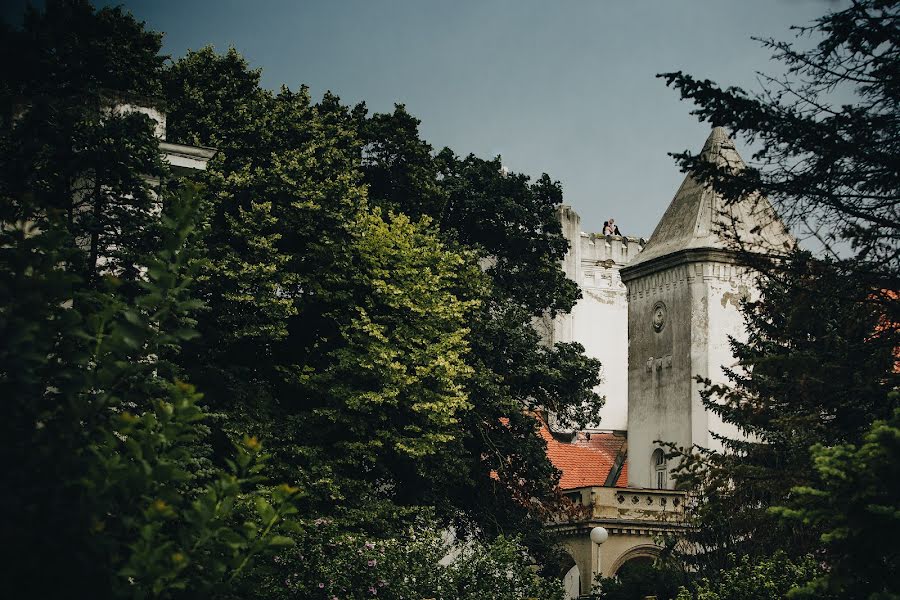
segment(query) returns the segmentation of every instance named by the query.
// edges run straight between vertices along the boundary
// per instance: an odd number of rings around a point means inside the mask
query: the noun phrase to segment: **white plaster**
[[[580,580],[580,573],[577,565],[573,565],[563,577],[563,584],[565,596],[566,599],[574,600],[581,595]]]
[[[570,314],[558,316],[551,324],[542,324],[542,329],[551,342],[578,342],[584,346],[586,355],[599,360],[602,366],[602,382],[594,390],[601,396],[606,398],[600,413],[601,421],[591,425],[588,429],[623,430],[627,428],[628,378],[627,373],[628,317],[626,289],[619,275],[619,270],[640,252],[642,239],[620,236],[594,236],[580,231],[580,217],[568,206],[562,206],[559,210],[563,233],[570,245],[570,250],[563,262],[562,268],[569,278],[579,284],[582,296]]]
[[[113,114],[118,115],[122,115],[132,113],[141,113],[147,115],[156,123],[154,133],[155,137],[163,141],[166,137],[166,114],[155,107],[147,106],[142,106],[131,104],[124,103],[115,105],[113,109]]]

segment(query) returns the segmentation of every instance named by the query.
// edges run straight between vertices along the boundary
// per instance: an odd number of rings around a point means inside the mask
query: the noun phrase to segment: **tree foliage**
[[[724,126],[758,146],[750,167],[736,173],[704,163],[699,157],[686,153],[675,156],[684,169],[691,170],[735,200],[757,192],[769,198],[796,232],[815,238],[830,254],[847,259],[859,276],[869,278],[879,287],[897,288],[900,212],[900,169],[896,160],[900,127],[897,104],[900,99],[900,17],[896,0],[863,0],[852,2],[848,8],[826,14],[807,26],[795,27],[799,38],[818,38],[811,48],[771,39],[760,40],[784,67],[784,74],[773,76],[761,75],[765,88],[755,95],[735,87],[725,88],[680,72],[660,75],[686,99],[698,106],[692,113],[705,121]]]
[[[244,414],[255,427],[280,440],[275,453],[287,474],[300,463],[323,488],[318,510],[334,513],[337,498],[345,518],[371,526],[387,524],[371,515],[382,505],[388,521],[414,507],[436,507],[441,518],[455,521],[462,531],[537,531],[532,499],[554,500],[556,476],[545,455],[535,419],[522,411],[549,408],[582,423],[597,417],[597,365],[576,345],[543,346],[532,324],[535,315],[571,309],[578,289],[564,277],[558,263],[568,248],[554,210],[561,200],[560,188],[546,177],[532,184],[523,176],[501,177],[499,160],[460,159],[447,149],[436,155],[418,135],[418,121],[399,106],[393,114],[368,116],[363,105],[348,110],[330,93],[313,106],[306,91],[271,94],[258,88],[259,76],[233,50],[220,57],[207,47],[175,63],[167,76],[172,128],[187,142],[218,145],[220,154],[209,174],[211,230],[206,242],[208,265],[200,280],[201,293],[212,309],[199,323],[203,335],[187,367],[214,404],[232,415]],[[254,90],[238,101],[221,93],[223,89]]]
[[[821,567],[812,556],[804,556],[796,560],[790,559],[784,551],[776,551],[771,557],[757,558],[730,556],[728,566],[714,580],[702,579],[690,588],[682,587],[675,600],[767,600],[775,598],[792,598],[798,588],[811,580],[821,572]]]
[[[209,468],[199,477],[194,469],[204,416],[193,387],[174,379],[159,356],[194,335],[191,329],[176,326],[196,305],[187,295],[188,256],[183,247],[192,227],[191,195],[174,200],[162,218],[160,247],[137,264],[144,274],[137,295],[121,293],[121,284],[111,273],[87,289],[62,259],[68,235],[64,218],[58,214],[42,220],[42,230],[33,224],[4,222],[0,281],[2,346],[0,350],[0,385],[7,403],[3,427],[10,463],[3,474],[4,561],[10,570],[5,589],[31,596],[71,595],[97,597],[230,597],[239,590],[240,576],[254,558],[292,541],[278,534],[286,517],[297,511],[292,502],[298,490],[283,486],[270,492],[262,487],[259,472],[265,459],[256,440],[248,437],[227,469]],[[239,502],[255,502],[256,514],[238,510]]]
[[[379,539],[343,532],[331,520],[319,519],[309,523],[298,544],[270,559],[271,572],[262,584],[264,597],[280,600],[310,598],[370,599],[374,597],[395,600],[418,600],[422,598],[438,598],[452,600],[476,600],[480,598],[554,600],[562,599],[561,581],[538,578],[534,570],[533,560],[518,540],[501,536],[490,542],[453,543],[426,521],[407,530],[402,537]],[[448,556],[454,556],[452,561],[443,560]]]
[[[162,65],[159,34],[144,31],[141,25],[118,9],[93,10],[87,2],[49,2],[45,14],[28,9],[22,30],[6,31],[3,44],[22,59],[6,61],[4,71],[2,164],[5,195],[26,200],[4,205],[5,219],[30,221],[41,228],[49,210],[64,213],[71,253],[65,256],[87,285],[94,284],[104,272],[115,271],[120,278],[132,281],[138,276],[133,263],[154,244],[156,202],[146,178],[158,177],[164,172],[153,131],[154,122],[143,114],[127,109],[130,100],[159,94]]]
[[[897,508],[898,474],[897,453],[900,448],[900,409],[895,409],[888,419],[875,421],[859,444],[814,445],[811,450],[816,476],[809,485],[795,488],[785,507],[772,508],[773,513],[802,527],[809,527],[820,533],[820,539],[828,565],[827,570],[805,580],[791,596],[799,598],[900,598],[900,586],[893,575],[900,566],[900,556],[893,542],[900,531],[900,515]]]
[[[638,598],[654,597],[658,600],[673,600],[690,580],[690,575],[679,562],[672,560],[669,555],[655,559],[629,560],[617,572],[614,577],[606,578],[599,576],[595,583],[595,591],[602,600],[630,600]]]
[[[502,173],[499,157],[488,161],[471,155],[461,158],[447,148],[437,152],[419,136],[419,121],[398,104],[393,113],[365,116],[364,107],[356,107],[363,142],[362,167],[370,202],[405,214],[430,216],[445,243],[475,253],[491,282],[490,292],[470,322],[472,345],[469,361],[475,373],[465,385],[473,408],[464,418],[464,427],[451,453],[459,458],[457,475],[435,490],[432,503],[448,497],[461,531],[474,523],[488,532],[521,531],[532,540],[539,538],[542,515],[531,510],[533,499],[553,500],[557,481],[554,469],[547,461],[544,442],[537,436],[537,411],[552,410],[564,421],[582,425],[597,421],[602,401],[592,390],[599,379],[599,363],[585,356],[579,344],[545,345],[533,324],[536,317],[570,310],[580,295],[575,283],[566,279],[559,265],[568,248],[556,210],[562,201],[561,187],[546,175],[533,182],[522,174]]]
[[[539,550],[541,512],[556,499],[557,474],[546,457],[535,411],[549,409],[574,422],[596,421],[598,365],[576,344],[543,345],[533,319],[571,309],[578,292],[558,266],[567,249],[556,215],[562,191],[549,177],[501,176],[499,159],[459,158],[447,149],[437,154],[417,134],[418,121],[403,111],[368,117],[363,106],[348,108],[330,93],[315,104],[305,88],[267,91],[240,55],[204,48],[164,67],[160,37],[119,8],[93,9],[85,0],[60,0],[28,12],[21,30],[4,29],[1,46],[23,56],[4,65],[0,170],[0,386],[7,401],[3,427],[12,466],[3,473],[4,564],[12,570],[8,587],[30,596],[155,597],[254,597],[273,589],[287,597],[308,596],[307,580],[279,583],[282,567],[265,557],[298,543],[328,555],[367,536],[397,560],[376,569],[386,596],[416,597],[425,590],[442,597],[559,597],[558,586],[535,576],[534,553],[500,535],[519,532],[527,546]],[[163,161],[151,108],[165,104],[168,140],[218,149],[198,185],[177,180]],[[432,513],[441,526],[496,539],[464,547],[451,567],[435,565],[447,548],[430,528],[409,545],[402,536]],[[321,562],[306,567],[342,575],[341,594],[369,595],[363,570],[342,550],[333,557],[347,572]],[[329,537],[315,520],[326,518],[347,535]],[[272,487],[264,472],[291,483]],[[425,583],[410,588],[410,569]]]
[[[810,484],[814,472],[808,449],[815,444],[833,445],[859,442],[873,420],[890,416],[896,403],[885,399],[897,383],[894,352],[900,342],[897,329],[886,318],[884,310],[894,306],[892,301],[883,302],[863,281],[834,264],[801,253],[761,280],[759,299],[743,306],[749,341],[731,343],[739,367],[725,370],[730,383],[707,386],[701,395],[705,408],[740,430],[741,437],[715,436],[723,443],[726,452],[698,449],[687,455],[674,472],[680,483],[703,491],[693,514],[701,526],[692,538],[706,567],[721,569],[730,552],[753,556],[767,556],[773,547],[788,549],[793,557],[813,550],[819,533],[814,527],[791,525],[769,515],[766,509],[788,499],[794,486]]]
[[[762,76],[763,90],[756,95],[678,72],[660,75],[686,99],[695,104],[698,118],[728,128],[757,148],[748,167],[735,170],[728,165],[713,165],[685,152],[675,157],[682,166],[723,194],[729,203],[765,195],[791,227],[825,256],[814,257],[803,251],[766,257],[739,255],[760,271],[760,298],[743,306],[748,333],[747,342],[731,341],[738,364],[727,372],[727,384],[707,385],[702,397],[705,407],[739,430],[740,436],[720,437],[726,452],[697,449],[672,452],[684,459],[677,474],[681,484],[699,490],[692,558],[715,585],[727,572],[729,551],[748,558],[755,566],[775,549],[785,550],[788,559],[800,561],[810,553],[825,562],[825,570],[837,568],[849,557],[828,550],[829,525],[820,519],[784,520],[767,510],[774,506],[789,505],[818,484],[817,466],[836,449],[863,445],[872,423],[889,419],[897,407],[896,384],[898,240],[897,233],[900,180],[897,163],[900,18],[896,0],[860,0],[797,29],[800,38],[812,38],[813,44],[761,40],[785,70],[780,76]],[[857,548],[875,563],[879,547]],[[733,240],[735,250],[745,250],[741,240]]]

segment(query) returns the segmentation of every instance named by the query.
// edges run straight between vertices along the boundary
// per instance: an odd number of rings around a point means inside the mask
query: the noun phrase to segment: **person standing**
[[[620,231],[613,218],[610,218],[608,221],[604,222],[603,229],[603,235],[621,235]]]

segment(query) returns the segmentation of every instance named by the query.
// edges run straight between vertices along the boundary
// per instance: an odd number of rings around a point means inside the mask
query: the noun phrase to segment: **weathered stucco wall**
[[[709,431],[734,436],[739,432],[703,408],[697,376],[720,382],[726,381],[723,366],[732,367],[735,362],[729,342],[729,336],[742,340],[747,338],[740,309],[740,299],[752,294],[753,285],[746,269],[727,262],[706,261],[685,263],[668,266],[627,281],[630,337],[629,350],[629,422],[629,486],[655,487],[654,470],[651,459],[657,440],[688,446],[694,444],[715,448],[720,447]]]
[[[694,300],[701,295],[696,283],[689,275],[687,265],[649,275],[628,283],[629,320],[628,385],[629,487],[656,487],[651,478],[651,454],[656,447],[655,440],[671,441],[680,444],[690,444],[693,427],[691,420],[691,375],[694,358],[692,354],[700,341],[692,339],[692,320],[703,318],[703,303]]]
[[[570,244],[570,250],[563,263],[563,269],[567,276],[578,284],[583,296],[570,314],[557,317],[552,324],[544,324],[551,342],[578,342],[584,346],[587,355],[601,361],[603,382],[594,390],[607,399],[601,411],[601,422],[593,424],[593,428],[608,430],[625,430],[628,425],[628,377],[627,373],[628,313],[626,290],[618,271],[637,255],[642,246],[639,238],[620,236],[596,236],[580,232],[580,218],[570,207],[564,206],[559,209],[563,232]]]
[[[735,368],[736,363],[729,341],[729,336],[741,341],[747,340],[747,334],[740,308],[742,298],[754,298],[758,294],[753,278],[746,268],[731,264],[715,263],[703,264],[703,277],[706,283],[706,289],[709,336],[707,342],[706,363],[705,370],[712,382],[726,382],[723,367]],[[741,434],[735,426],[724,424],[718,415],[707,413],[707,430],[737,438]],[[721,444],[711,436],[707,437],[706,446],[722,450]],[[696,404],[700,402],[699,387],[695,386]]]

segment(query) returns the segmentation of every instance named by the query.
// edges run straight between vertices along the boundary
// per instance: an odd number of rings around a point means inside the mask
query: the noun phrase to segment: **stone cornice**
[[[552,524],[545,527],[560,536],[568,536],[587,535],[594,527],[601,526],[607,529],[610,533],[632,535],[653,535],[665,532],[684,532],[694,528],[691,524],[681,521],[659,521],[627,520],[595,518],[579,522]]]
[[[733,251],[708,248],[693,248],[679,251],[652,259],[646,262],[626,266],[619,270],[622,281],[626,283],[663,270],[686,264],[702,262],[713,262],[740,265],[739,254]]]
[[[218,149],[200,146],[194,146],[164,141],[160,141],[160,150],[165,153],[177,155],[191,158],[209,160],[216,154]]]

